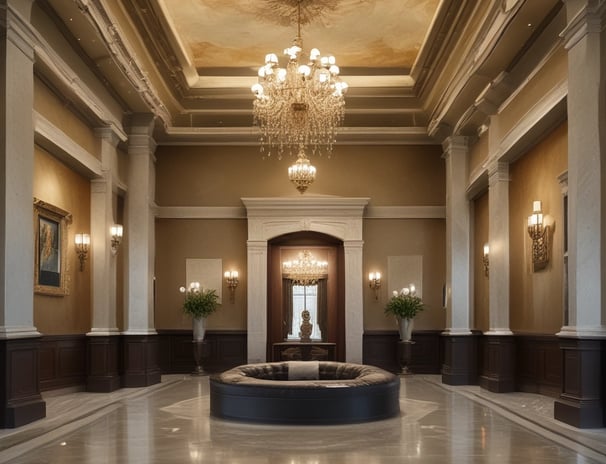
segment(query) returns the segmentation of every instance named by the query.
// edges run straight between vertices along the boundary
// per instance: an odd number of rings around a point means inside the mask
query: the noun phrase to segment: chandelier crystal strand
[[[309,250],[304,250],[299,254],[298,259],[291,261],[287,261],[283,263],[283,273],[285,277],[292,280],[297,285],[307,286],[314,285],[327,274],[328,262],[315,260]]]
[[[290,180],[302,195],[310,185],[314,182],[316,173],[316,168],[312,165],[301,147],[296,162],[288,168],[288,175]]]
[[[311,146],[314,153],[318,150],[326,153],[330,156],[336,137],[338,128],[343,122],[345,105],[344,94],[349,86],[339,78],[339,69],[333,56],[322,56],[317,48],[311,50],[308,64],[300,64],[299,60],[302,53],[302,41],[300,31],[300,3],[299,1],[298,34],[291,47],[284,50],[284,54],[290,58],[285,68],[279,68],[277,55],[272,53],[266,55],[265,64],[258,71],[259,82],[251,87],[256,98],[253,104],[254,123],[261,129],[261,152],[268,151],[267,157],[271,155],[271,150],[277,150],[278,159],[287,151],[291,154],[300,147]]]

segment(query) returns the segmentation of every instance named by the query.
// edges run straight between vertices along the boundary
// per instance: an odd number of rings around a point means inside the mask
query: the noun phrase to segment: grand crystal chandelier
[[[297,285],[307,286],[314,285],[318,282],[318,280],[326,276],[327,272],[328,263],[324,261],[318,261],[313,258],[313,256],[309,250],[304,250],[298,255],[298,259],[283,262],[283,274],[286,278],[290,279]]]
[[[349,86],[339,78],[339,69],[333,56],[321,56],[320,51],[314,47],[310,52],[309,62],[301,64],[300,59],[302,52],[301,23],[301,3],[305,0],[299,0],[297,4],[297,35],[292,46],[283,51],[289,60],[285,68],[279,68],[277,55],[272,53],[266,54],[265,65],[260,68],[258,74],[258,82],[252,86],[252,91],[256,98],[253,105],[254,122],[261,130],[261,151],[269,157],[275,149],[279,159],[286,150],[289,154],[302,153],[308,146],[315,152],[331,154],[338,127],[342,124],[344,113],[344,94]]]

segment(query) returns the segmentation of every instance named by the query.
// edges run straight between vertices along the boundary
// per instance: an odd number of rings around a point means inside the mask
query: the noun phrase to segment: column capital
[[[129,134],[134,135],[144,135],[151,136],[153,132],[155,119],[155,115],[150,113],[136,113],[131,116],[129,123]]]
[[[578,42],[591,33],[600,33],[604,30],[604,26],[606,22],[606,3],[602,0],[584,0],[579,8],[578,1],[568,0],[564,0],[567,10],[568,22],[565,28],[560,35],[564,38],[565,44],[565,49],[568,50],[575,46]]]
[[[447,157],[457,153],[467,154],[469,149],[469,137],[465,136],[451,136],[442,141],[443,154],[443,158],[447,158]]]
[[[34,64],[35,60],[34,45],[36,41],[31,25],[10,4],[5,7],[4,14],[0,13],[0,30],[4,31],[6,35],[6,39],[13,44]]]
[[[500,182],[510,182],[509,171],[509,163],[495,159],[492,159],[487,162],[485,166],[487,170],[489,179],[489,186],[495,183]]]
[[[109,126],[103,127],[98,127],[94,129],[95,136],[109,143],[112,147],[116,147],[123,138],[115,131],[113,127]]]

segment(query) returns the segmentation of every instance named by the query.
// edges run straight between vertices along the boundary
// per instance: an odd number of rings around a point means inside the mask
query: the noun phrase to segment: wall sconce
[[[110,228],[111,240],[111,250],[113,255],[116,255],[119,247],[121,243],[123,235],[123,226],[119,224],[115,224]]]
[[[86,261],[90,243],[90,234],[78,233],[80,234],[75,234],[75,244],[76,250],[80,263],[80,271],[84,271],[84,262]]]
[[[544,223],[544,216],[541,209],[542,209],[541,201],[533,201],[533,213],[528,218],[528,231],[529,235],[532,240],[532,253],[533,271],[535,272],[543,269],[546,267],[549,260],[549,254],[550,236],[549,238],[550,227]]]
[[[239,283],[238,279],[239,275],[237,271],[225,271],[224,276],[228,287],[230,291],[230,302],[233,303],[235,302],[235,290]]]
[[[489,275],[489,245],[487,242],[483,247],[483,256],[482,261],[484,269],[484,273],[487,278]]]
[[[381,285],[381,273],[379,272],[373,272],[369,273],[369,284],[370,288],[374,290],[375,294],[375,299],[379,300],[378,299],[378,290],[380,289]]]

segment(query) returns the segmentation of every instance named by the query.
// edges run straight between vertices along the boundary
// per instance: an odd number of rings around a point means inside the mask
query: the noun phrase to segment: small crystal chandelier
[[[311,164],[309,159],[306,156],[302,147],[301,146],[296,163],[288,167],[288,175],[290,180],[301,194],[305,192],[311,183],[315,180],[316,168]]]
[[[292,280],[294,284],[304,286],[315,285],[318,281],[320,279],[326,276],[327,272],[328,263],[324,261],[316,261],[309,250],[303,250],[296,260],[283,262],[283,273],[285,277]]]
[[[291,155],[295,151],[311,145],[314,152],[319,148],[330,155],[335,141],[338,126],[342,124],[344,113],[344,94],[349,86],[339,78],[339,69],[333,56],[320,57],[320,50],[315,48],[311,50],[308,64],[299,64],[299,58],[302,52],[301,23],[301,0],[298,0],[298,24],[297,35],[291,47],[284,50],[284,54],[290,58],[285,68],[279,68],[276,53],[266,54],[265,65],[260,68],[258,73],[259,81],[251,87],[256,98],[253,104],[254,123],[261,129],[261,151],[269,150],[267,156],[271,156],[271,149],[277,149],[279,159],[286,149]]]

